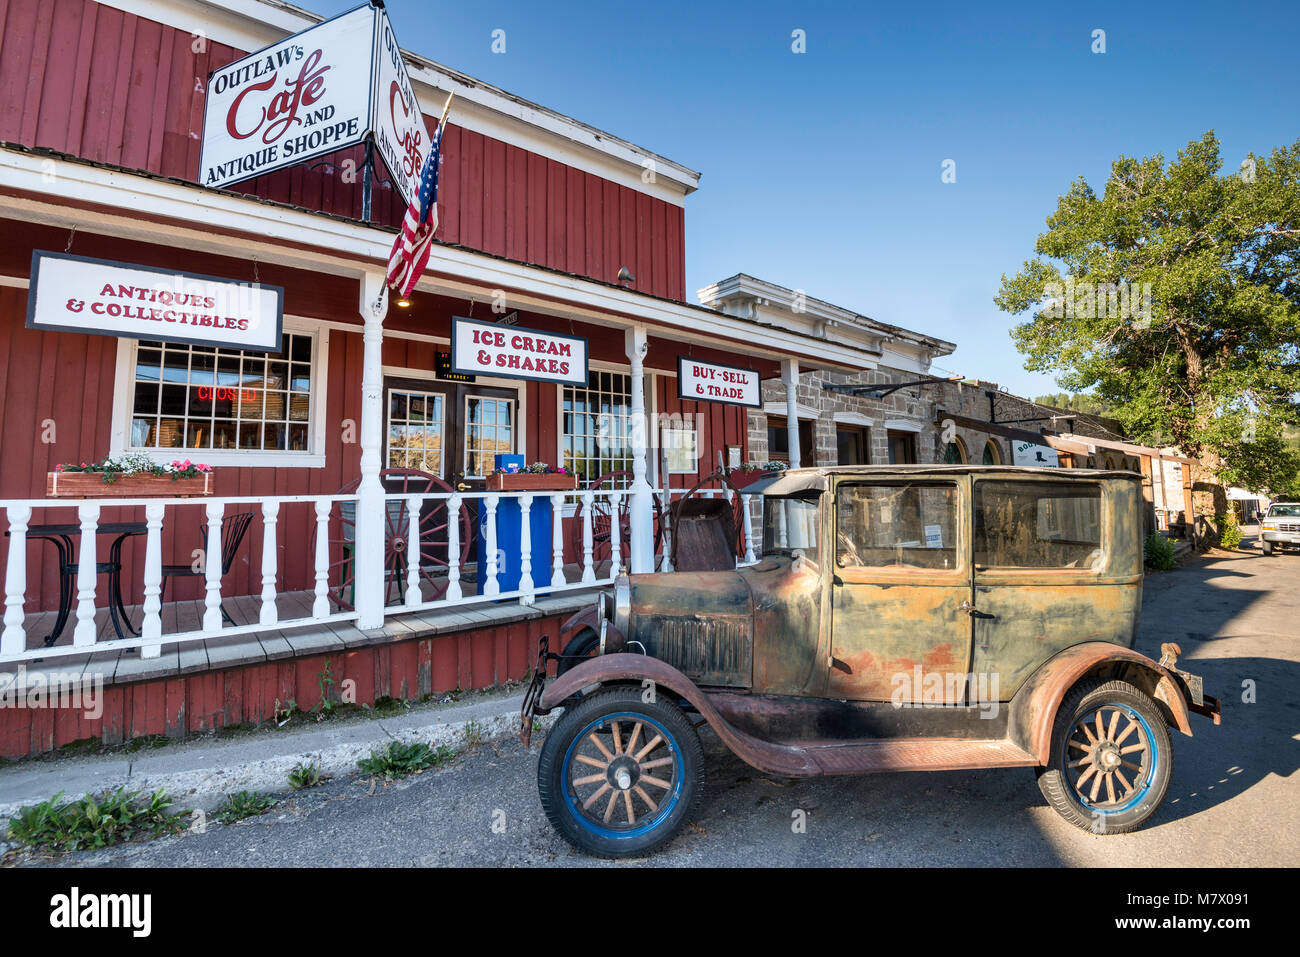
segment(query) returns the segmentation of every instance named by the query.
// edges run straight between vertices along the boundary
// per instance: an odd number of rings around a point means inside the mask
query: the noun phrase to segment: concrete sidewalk
[[[259,730],[227,738],[214,737],[170,744],[155,751],[26,761],[0,770],[0,832],[7,830],[7,822],[22,806],[38,803],[63,790],[65,801],[117,787],[148,792],[164,787],[177,808],[213,809],[228,793],[244,790],[283,792],[289,790],[288,773],[298,763],[318,763],[326,774],[343,774],[356,770],[358,760],[394,741],[460,748],[471,738],[485,740],[518,734],[522,692],[479,695],[472,701],[420,707],[408,713],[384,718],[361,716],[331,719],[314,726]]]

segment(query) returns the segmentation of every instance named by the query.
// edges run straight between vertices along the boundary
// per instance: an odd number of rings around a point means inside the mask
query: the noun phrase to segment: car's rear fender
[[[1064,650],[1042,665],[1024,684],[1010,702],[1008,733],[1010,739],[1046,765],[1050,758],[1053,729],[1060,704],[1069,690],[1081,681],[1093,678],[1125,680],[1136,686],[1156,702],[1169,725],[1190,736],[1189,702],[1179,681],[1171,670],[1134,650],[1106,642],[1087,642]],[[1196,708],[1218,723],[1217,702],[1207,697],[1212,706]]]

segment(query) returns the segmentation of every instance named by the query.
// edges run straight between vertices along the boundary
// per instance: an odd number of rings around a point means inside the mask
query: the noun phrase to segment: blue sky
[[[1081,174],[1099,189],[1115,156],[1174,153],[1212,127],[1221,137],[1225,167],[1235,169],[1249,150],[1263,154],[1300,136],[1295,57],[1300,35],[1300,4],[1203,2],[1062,4],[906,3],[718,3],[430,2],[388,0],[389,15],[404,47],[601,128],[702,172],[701,188],[686,200],[687,298],[702,286],[742,270],[876,318],[956,342],[957,351],[936,365],[1031,395],[1059,389],[1048,375],[1026,372],[1007,332],[1016,320],[991,304],[1001,276],[1020,268],[1060,194]],[[318,13],[333,14],[354,7],[357,0],[305,0]],[[492,30],[506,31],[506,53],[492,53]],[[791,52],[793,30],[805,30],[807,53]],[[945,159],[955,160],[956,182],[940,181]],[[1095,29],[1105,30],[1106,52],[1092,53]]]

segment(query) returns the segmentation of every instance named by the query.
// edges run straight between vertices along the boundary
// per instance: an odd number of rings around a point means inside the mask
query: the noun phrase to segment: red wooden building
[[[678,398],[678,357],[797,380],[799,369],[861,370],[872,357],[815,335],[774,328],[684,301],[684,207],[699,174],[609,134],[407,52],[405,65],[431,131],[449,91],[456,100],[442,145],[437,243],[409,305],[388,303],[382,275],[405,202],[379,166],[369,222],[362,218],[361,146],[217,189],[198,184],[210,71],[312,26],[321,18],[279,2],[206,3],[195,0],[0,0],[0,501],[5,607],[0,669],[22,683],[51,678],[105,683],[105,713],[93,719],[72,709],[0,709],[0,756],[38,753],[77,739],[175,735],[269,717],[276,699],[311,707],[326,657],[333,678],[354,680],[359,703],[491,685],[526,673],[539,636],[621,571],[662,569],[661,509],[727,458],[747,461],[745,406]],[[33,254],[37,250],[284,289],[281,351],[27,328]],[[448,359],[455,316],[587,341],[588,376],[580,383],[454,373]],[[205,499],[47,499],[47,475],[59,466],[136,453],[160,463],[189,459],[215,468],[215,495]],[[484,479],[499,451],[577,472],[576,492],[488,493]],[[554,542],[545,568],[497,536],[496,517],[508,508],[551,511]],[[109,613],[120,591],[122,625]]]

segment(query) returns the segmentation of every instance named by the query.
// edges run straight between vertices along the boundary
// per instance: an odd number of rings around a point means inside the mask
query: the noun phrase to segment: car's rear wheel
[[[1165,720],[1155,702],[1135,686],[1121,680],[1077,687],[1063,699],[1056,717],[1049,767],[1039,769],[1038,783],[1049,804],[1072,824],[1095,833],[1124,833],[1141,827],[1158,809],[1168,789],[1172,768],[1172,748]]]
[[[682,827],[703,784],[703,754],[696,731],[678,707],[632,686],[615,686],[590,695],[567,707],[548,733],[539,758],[538,781],[541,804],[554,827],[572,846],[592,856],[625,857],[649,854],[671,840]]]

